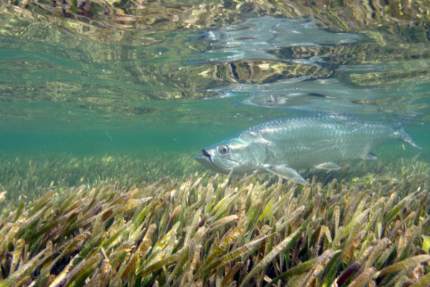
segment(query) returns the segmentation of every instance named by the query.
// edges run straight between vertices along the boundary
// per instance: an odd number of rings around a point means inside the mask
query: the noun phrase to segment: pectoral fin
[[[298,184],[302,184],[303,185],[307,183],[305,179],[298,173],[293,169],[285,165],[268,165],[264,167],[265,171],[273,173],[281,177],[294,182]]]
[[[314,167],[318,169],[329,170],[338,170],[342,168],[338,165],[332,162],[327,162],[325,163],[320,164],[316,166]]]

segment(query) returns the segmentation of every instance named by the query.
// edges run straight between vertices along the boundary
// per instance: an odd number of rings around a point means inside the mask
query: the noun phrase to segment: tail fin
[[[395,127],[395,134],[397,139],[401,140],[403,142],[407,143],[412,146],[420,150],[422,149],[421,147],[417,145],[410,135],[403,129],[404,123],[393,126]]]

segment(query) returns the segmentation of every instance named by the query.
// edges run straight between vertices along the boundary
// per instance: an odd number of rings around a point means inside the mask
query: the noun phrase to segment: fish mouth
[[[225,173],[225,171],[213,163],[210,153],[204,149],[202,150],[202,154],[198,154],[195,158],[196,161],[201,164],[207,168],[217,172]]]
[[[198,154],[195,158],[195,160],[207,168],[208,168],[216,172],[224,173],[228,173],[234,169],[232,168],[224,167],[224,168],[217,165],[213,162],[213,155],[205,149],[202,149],[202,154]],[[230,159],[224,159],[227,161],[232,162],[238,164],[238,161]]]
[[[212,164],[213,165],[218,168],[213,162],[210,154],[204,149],[202,149],[202,152],[203,156],[207,157]]]

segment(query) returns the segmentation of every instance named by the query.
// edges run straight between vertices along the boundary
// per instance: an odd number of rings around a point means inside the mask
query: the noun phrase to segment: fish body
[[[339,163],[353,159],[377,159],[370,151],[389,140],[399,140],[421,149],[403,129],[403,124],[392,125],[380,122],[369,121],[345,115],[322,115],[315,116],[287,118],[272,121],[249,128],[217,144],[202,150],[202,154],[196,157],[196,161],[217,172],[241,174],[252,173],[257,171],[270,172],[303,185],[307,182],[297,173],[297,169],[314,167],[327,170],[335,170],[340,169]]]

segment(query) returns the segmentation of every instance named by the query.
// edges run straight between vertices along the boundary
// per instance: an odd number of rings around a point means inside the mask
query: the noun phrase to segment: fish
[[[327,99],[336,99],[331,97],[318,93],[292,92],[291,93],[275,94],[265,94],[257,96],[252,97],[243,101],[243,103],[257,106],[273,108],[294,107],[299,107],[311,105],[313,104],[317,105],[321,105],[321,102]]]
[[[329,171],[342,169],[339,164],[352,159],[376,160],[377,156],[372,153],[375,148],[390,140],[397,140],[407,143],[413,147],[421,149],[404,129],[405,123],[391,124],[363,119],[350,115],[330,114],[326,115],[307,116],[286,118],[271,121],[254,126],[236,134],[229,138],[209,147],[202,149],[202,153],[196,156],[195,160],[207,168],[219,173],[246,174],[261,172],[267,172],[275,174],[290,181],[303,185],[308,182],[296,171],[300,169],[315,168]]]

